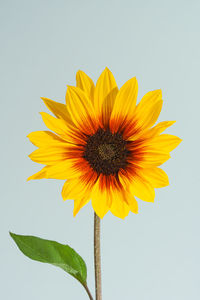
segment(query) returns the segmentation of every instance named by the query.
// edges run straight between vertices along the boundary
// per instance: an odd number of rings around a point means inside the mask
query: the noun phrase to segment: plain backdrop
[[[177,120],[176,124],[166,131],[181,137],[184,141],[172,154],[172,158],[162,166],[169,176],[171,186],[156,190],[156,203],[146,203],[139,200],[139,215],[131,214],[124,220],[119,219],[108,213],[102,221],[102,258],[103,280],[103,300],[196,300],[200,299],[199,255],[200,251],[199,216],[200,208],[199,185],[199,155],[200,141],[199,132],[200,100],[199,96],[200,44],[200,0],[138,1],[109,1],[69,0],[57,1],[31,0],[5,1],[0,0],[0,50],[1,140],[0,155],[1,159],[0,262],[0,298],[6,300],[44,300],[67,299],[71,300],[88,299],[86,293],[78,282],[62,270],[49,265],[32,261],[22,255],[8,234],[9,230],[19,234],[35,235],[68,244],[75,248],[86,261],[88,268],[88,283],[94,295],[93,254],[93,211],[90,204],[83,208],[75,219],[72,215],[73,201],[62,202],[61,193],[63,181],[45,180],[26,182],[26,178],[40,169],[40,165],[30,161],[28,156],[35,148],[26,137],[31,131],[45,130],[39,111],[47,111],[40,97],[46,97],[64,103],[67,84],[74,85],[76,71],[80,69],[89,74],[95,81],[106,66],[111,69],[119,86],[131,77],[136,76],[139,84],[139,99],[148,91],[161,88],[163,92],[164,105],[159,121],[170,120]]]

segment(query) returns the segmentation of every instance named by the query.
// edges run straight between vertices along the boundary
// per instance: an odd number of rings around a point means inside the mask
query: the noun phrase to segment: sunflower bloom
[[[49,131],[38,131],[30,133],[28,137],[33,144],[38,147],[29,157],[35,162],[45,165],[42,170],[28,178],[27,180],[47,178],[66,180],[62,190],[63,200],[74,199],[74,216],[87,203],[91,200],[94,211],[101,219],[110,210],[116,217],[125,218],[130,211],[134,213],[138,213],[138,204],[134,196],[148,202],[153,202],[155,197],[155,188],[166,187],[169,183],[167,175],[159,166],[170,158],[170,153],[182,140],[176,136],[161,133],[176,121],[163,121],[153,127],[159,116],[163,103],[161,90],[152,91],[146,94],[136,106],[138,84],[135,77],[129,80],[118,90],[114,76],[107,67],[99,78],[95,86],[92,80],[82,71],[78,71],[76,77],[76,87],[68,85],[66,96],[66,104],[62,104],[46,98],[42,98],[45,104],[55,117],[43,112],[42,118]]]

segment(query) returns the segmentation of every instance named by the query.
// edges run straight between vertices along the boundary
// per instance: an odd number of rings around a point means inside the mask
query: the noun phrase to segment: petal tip
[[[106,65],[105,70],[105,71],[109,71],[110,73],[110,70]]]
[[[155,90],[160,97],[162,98],[162,90],[160,89],[156,89],[158,90]]]
[[[73,217],[77,217],[76,216],[78,212],[78,211],[73,210]]]
[[[67,85],[67,90],[66,95],[71,96],[75,93],[76,93],[76,92],[78,88],[79,87],[70,86],[72,85]]]
[[[105,215],[107,212],[103,213],[100,213],[94,210],[97,216],[101,219],[103,219]]]
[[[108,67],[105,67],[105,68],[102,74],[104,73],[105,75],[107,73],[109,77],[109,73],[112,77],[113,75],[111,71]]]

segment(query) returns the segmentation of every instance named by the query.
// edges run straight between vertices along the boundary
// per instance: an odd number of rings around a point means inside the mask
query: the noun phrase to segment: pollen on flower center
[[[115,145],[111,144],[101,144],[101,146],[100,144],[98,148],[99,156],[104,160],[108,160],[112,159],[115,155],[116,152]]]
[[[127,142],[125,141],[120,133],[115,133],[113,134],[108,130],[99,129],[94,135],[88,137],[83,156],[89,163],[92,168],[99,174],[109,175],[114,174],[112,175],[117,175],[118,171],[122,168],[124,169],[128,164],[127,159],[129,152],[126,146]]]

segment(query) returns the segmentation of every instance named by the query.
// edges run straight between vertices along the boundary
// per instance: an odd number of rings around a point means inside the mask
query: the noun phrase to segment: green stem
[[[87,285],[88,284],[83,284],[83,286],[85,289],[88,295],[90,300],[94,300]]]
[[[102,300],[102,296],[101,277],[101,263],[100,244],[100,218],[94,212],[94,257],[95,275],[95,284],[96,300]]]

